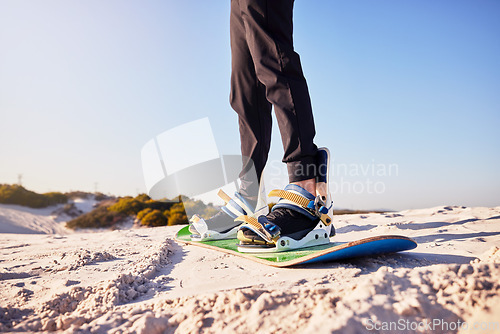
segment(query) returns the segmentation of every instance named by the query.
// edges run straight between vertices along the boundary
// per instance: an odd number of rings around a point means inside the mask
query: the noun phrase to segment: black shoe
[[[317,226],[320,218],[311,219],[303,214],[288,208],[278,208],[270,212],[266,217],[267,221],[279,227],[281,232],[281,236],[287,236],[296,240],[300,240]],[[242,228],[242,234],[248,243],[262,244],[266,244],[267,242],[252,230]],[[239,239],[244,243],[246,241]]]

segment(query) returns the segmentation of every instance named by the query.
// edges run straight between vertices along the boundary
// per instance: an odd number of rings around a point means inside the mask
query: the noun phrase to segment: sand
[[[36,212],[15,206],[0,206],[0,213],[0,257],[0,331],[27,332],[54,331],[100,333],[410,333],[500,333],[500,207],[492,208],[441,207],[392,213],[336,216],[337,241],[351,241],[365,237],[386,234],[399,234],[414,238],[420,244],[416,249],[399,254],[287,268],[275,268],[203,248],[183,245],[172,240],[180,226],[73,233],[64,229],[59,217],[47,218],[50,212]],[[6,220],[11,231],[6,231]]]

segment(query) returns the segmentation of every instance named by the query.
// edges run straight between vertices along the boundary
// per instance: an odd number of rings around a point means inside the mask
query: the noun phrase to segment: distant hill
[[[59,204],[64,204],[69,202],[69,200],[79,198],[83,199],[91,197],[98,201],[101,201],[105,199],[114,198],[114,197],[99,193],[92,193],[80,191],[74,191],[65,193],[57,192],[51,192],[40,194],[27,189],[20,185],[15,184],[11,185],[7,184],[0,184],[0,203],[5,204],[13,204],[33,208],[43,208]]]
[[[52,192],[41,194],[28,190],[19,185],[0,184],[0,203],[5,204],[13,204],[25,206],[32,208],[44,208],[53,205],[67,203],[69,198],[67,195],[59,192]]]
[[[334,209],[333,211],[333,215],[337,215],[356,214],[362,214],[377,213],[381,213],[389,211],[387,210],[359,210],[341,209]]]

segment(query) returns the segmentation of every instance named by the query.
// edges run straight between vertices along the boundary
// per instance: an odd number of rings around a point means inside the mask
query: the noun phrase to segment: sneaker
[[[240,221],[235,221],[235,219],[241,216],[254,215],[255,213],[254,205],[237,192],[235,192],[233,199],[221,189],[218,194],[225,202],[225,204],[217,214],[210,218],[205,220],[197,215],[193,215],[190,221],[189,231],[192,233],[191,238],[192,241],[203,241],[227,239],[232,239],[236,238],[237,232],[241,223]],[[261,209],[258,213],[266,212]]]
[[[283,190],[272,190],[269,196],[281,197],[278,202],[267,216],[262,216],[257,219],[249,217],[244,217],[240,220],[245,223],[238,230],[237,237],[240,241],[238,250],[242,252],[275,252],[329,243],[329,238],[335,234],[332,222],[332,210],[333,204],[328,190],[329,150],[321,147],[318,151],[318,164],[320,171],[317,180],[317,192],[316,196],[310,193],[298,185],[290,184]],[[321,167],[325,166],[322,172]]]

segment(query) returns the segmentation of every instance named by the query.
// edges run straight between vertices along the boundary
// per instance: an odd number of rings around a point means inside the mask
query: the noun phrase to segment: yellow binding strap
[[[218,193],[217,195],[222,199],[223,199],[226,204],[231,200],[231,197],[226,194],[222,189],[219,189]]]
[[[306,198],[295,193],[289,191],[281,190],[271,190],[268,196],[271,197],[279,197],[292,202],[304,208],[304,209],[308,209],[308,205],[310,201]],[[332,223],[332,219],[326,214],[321,214],[319,218],[324,224],[328,226]]]
[[[255,217],[253,217],[245,215],[241,215],[234,220],[242,222],[247,223],[258,229],[261,229],[262,227],[261,225]]]
[[[270,234],[266,231],[258,221],[257,218],[245,215],[243,215],[236,218],[235,221],[240,221],[246,223],[247,223],[266,235],[268,236],[268,238],[275,242],[279,239],[280,235],[278,235],[274,238],[272,238]]]
[[[311,201],[304,197],[289,191],[281,190],[271,190],[268,196],[271,197],[279,197],[293,202],[306,209],[309,203]]]

